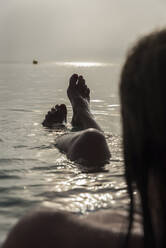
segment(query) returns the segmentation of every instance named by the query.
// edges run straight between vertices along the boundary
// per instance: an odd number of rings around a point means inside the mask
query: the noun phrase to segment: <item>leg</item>
[[[76,74],[74,74],[70,79],[69,86],[67,90],[67,94],[71,103],[73,110],[72,125],[82,129],[93,128],[94,128],[101,131],[101,129],[95,120],[90,110],[90,91],[85,82],[84,78],[81,76],[77,77],[79,76]]]
[[[105,137],[99,126],[96,122],[90,110],[89,101],[90,103],[90,91],[86,85],[84,80],[82,76],[78,77],[75,73],[70,79],[69,86],[67,92],[68,96],[73,108],[72,125],[84,130],[74,133],[66,134],[58,138],[56,142],[57,147],[62,151],[66,153],[69,159],[75,161],[88,165],[95,166],[100,166],[104,164],[108,161],[111,156]]]
[[[89,128],[85,130],[67,134],[60,136],[56,141],[56,145],[62,152],[66,153],[67,157],[72,161],[76,161],[84,165],[94,167],[98,166],[102,166],[108,162],[111,156],[110,153],[104,134],[100,131],[96,129],[92,128]]]

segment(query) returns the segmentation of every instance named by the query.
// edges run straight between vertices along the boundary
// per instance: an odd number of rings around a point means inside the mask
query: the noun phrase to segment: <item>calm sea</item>
[[[28,211],[38,206],[45,206],[68,211],[79,214],[86,214],[103,209],[124,209],[127,205],[126,187],[123,178],[123,163],[121,139],[120,109],[118,91],[119,76],[121,67],[119,64],[89,63],[44,63],[36,65],[19,63],[12,64],[8,63],[1,63],[0,66],[0,242],[3,241],[6,235],[16,221]],[[62,132],[50,131],[42,127],[41,123],[47,111],[54,105],[58,103],[66,103],[68,110],[68,124],[72,116],[72,111],[71,106],[66,94],[68,80],[72,73],[82,74],[85,78],[91,90],[91,109],[97,120],[105,132],[112,155],[110,162],[103,171],[90,173],[84,172],[77,164],[73,163],[66,159],[65,155],[60,153],[54,146],[56,138]],[[67,125],[70,131],[70,124]]]

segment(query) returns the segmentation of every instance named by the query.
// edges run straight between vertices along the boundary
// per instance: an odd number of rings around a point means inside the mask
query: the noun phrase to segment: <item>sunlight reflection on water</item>
[[[119,67],[114,64],[105,63],[75,62],[71,63],[49,64],[40,64],[36,66],[24,64],[4,65],[0,65],[0,80],[3,85],[0,92],[0,98],[1,102],[0,106],[1,114],[0,118],[1,124],[0,129],[1,133],[0,142],[1,153],[0,166],[0,191],[1,195],[0,200],[0,239],[3,238],[14,222],[27,211],[37,205],[42,206],[47,206],[66,211],[82,214],[92,211],[111,208],[122,209],[126,208],[127,202],[126,186],[123,177],[124,176],[120,128],[120,110],[117,90],[118,86],[117,79],[119,71]],[[68,109],[68,124],[72,118],[72,108],[66,96],[66,90],[68,83],[68,78],[73,73],[85,75],[88,85],[91,89],[91,108],[97,120],[103,129],[112,155],[110,162],[102,171],[88,173],[84,171],[76,164],[68,160],[64,154],[61,154],[55,146],[56,137],[64,133],[64,131],[58,132],[51,131],[42,127],[41,123],[46,113],[54,104],[61,103],[65,103]],[[66,131],[72,127],[69,123]]]
[[[82,67],[100,67],[113,66],[117,66],[117,64],[113,63],[107,63],[91,62],[56,62],[57,65],[66,66]]]

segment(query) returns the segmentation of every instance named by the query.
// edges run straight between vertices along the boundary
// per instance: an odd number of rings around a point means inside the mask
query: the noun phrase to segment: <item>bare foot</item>
[[[84,76],[78,76],[77,74],[73,74],[70,79],[69,84],[69,88],[68,86],[67,93],[69,98],[72,103],[73,103],[74,99],[79,98],[81,97],[85,102],[85,100],[89,102],[90,102],[90,90],[85,83],[85,81],[83,77]]]
[[[45,117],[44,122],[43,120],[42,125],[46,127],[53,128],[59,125],[59,124],[62,125],[67,121],[67,109],[65,104],[60,104],[62,105],[57,105],[50,110]]]
[[[70,79],[69,84],[69,86],[67,90],[67,94],[72,105],[73,111],[72,125],[75,126],[82,128],[82,122],[80,117],[81,117],[80,115],[86,112],[90,113],[89,105],[90,101],[90,90],[85,83],[85,81],[83,77],[76,74],[73,74]]]

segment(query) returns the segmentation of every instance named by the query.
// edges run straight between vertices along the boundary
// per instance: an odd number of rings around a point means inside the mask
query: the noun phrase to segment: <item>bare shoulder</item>
[[[115,225],[115,221],[111,223],[111,215],[105,213],[100,213],[83,218],[78,216],[62,212],[58,212],[46,209],[41,209],[33,212],[27,215],[20,220],[13,228],[9,234],[2,248],[14,248],[18,247],[25,248],[34,248],[38,247],[43,248],[48,247],[46,248],[64,247],[62,248],[71,247],[75,248],[78,247],[87,247],[96,248],[101,247],[105,248],[110,247],[119,248],[123,246],[125,239],[125,233],[122,229],[118,231],[110,227]],[[139,248],[142,247],[142,237],[139,233],[132,236],[132,242],[137,243]],[[132,246],[136,248],[137,246]]]
[[[108,209],[110,210],[105,210],[93,213],[84,217],[84,221],[86,221],[89,225],[98,226],[99,229],[104,231],[108,231],[108,235],[110,236],[110,245],[112,244],[111,240],[115,240],[115,246],[112,247],[124,247],[124,242],[128,228],[128,214],[126,211],[116,210],[112,210]],[[143,236],[142,223],[141,216],[137,214],[135,214],[134,219],[132,234],[130,238],[130,247],[139,248],[143,247]]]

